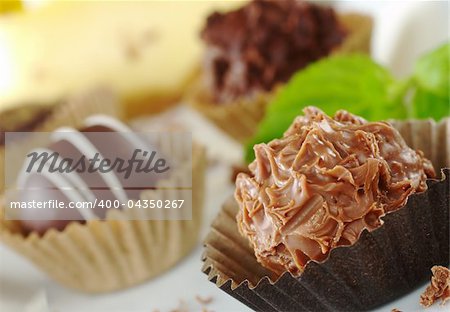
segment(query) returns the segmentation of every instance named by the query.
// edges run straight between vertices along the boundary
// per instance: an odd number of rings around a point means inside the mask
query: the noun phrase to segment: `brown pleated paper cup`
[[[177,172],[157,182],[155,189],[141,191],[140,198],[144,200],[172,199],[185,200],[185,205],[192,205],[192,217],[167,220],[171,209],[159,209],[157,219],[154,213],[147,209],[148,213],[152,213],[153,219],[142,217],[145,209],[109,210],[105,220],[89,220],[84,223],[74,221],[70,223],[61,232],[54,229],[48,230],[41,236],[33,232],[26,236],[19,221],[5,220],[4,202],[0,199],[0,240],[14,250],[21,254],[56,281],[67,287],[90,293],[100,293],[113,291],[139,284],[169,269],[181,260],[197,245],[202,219],[202,212],[204,195],[205,151],[203,147],[192,144],[192,155],[184,155],[185,149],[180,147],[171,149],[172,155],[176,153],[182,155],[176,158],[181,161]],[[94,113],[106,113],[100,109],[93,109],[92,105],[84,102],[71,109],[67,107],[61,107],[70,117],[65,114],[52,125],[41,131],[49,131],[61,126],[80,127],[86,117]],[[174,185],[192,185],[192,194],[184,188],[166,187]],[[167,142],[161,141],[159,146]]]
[[[266,108],[275,94],[278,88],[271,92],[265,92],[251,98],[243,98],[234,102],[222,104],[215,103],[209,91],[205,89],[201,72],[198,77],[192,85],[191,89],[188,91],[187,102],[198,110],[225,132],[238,141],[244,142],[254,135],[259,123],[265,115]],[[337,15],[340,21],[350,32],[340,47],[333,52],[333,54],[346,54],[355,52],[370,53],[372,25],[372,20],[369,16],[351,13]]]
[[[449,221],[450,165],[449,156],[450,118],[437,123],[429,120],[419,121],[393,122],[394,126],[401,132],[410,146],[415,149],[421,148],[427,158],[432,160],[435,168],[443,168],[441,180],[427,180],[428,191],[410,196],[404,207],[383,217],[384,225],[371,232],[365,230],[355,245],[333,249],[328,259],[322,262],[310,261],[301,275],[297,278],[287,272],[279,276],[261,266],[257,261],[247,240],[239,234],[236,222],[236,214],[239,208],[233,197],[228,200],[215,220],[205,242],[203,273],[207,274],[210,281],[235,298],[257,311],[359,311],[368,310],[393,300],[411,291],[430,278],[430,268],[435,265],[449,266]]]

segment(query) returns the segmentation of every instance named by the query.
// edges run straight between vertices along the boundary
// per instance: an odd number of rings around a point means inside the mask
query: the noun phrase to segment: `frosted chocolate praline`
[[[127,180],[115,167],[114,171],[98,173],[87,170],[64,172],[51,172],[47,170],[19,176],[18,183],[21,189],[19,196],[20,201],[28,203],[32,201],[45,202],[49,200],[64,202],[67,206],[69,202],[91,202],[110,200],[112,201],[119,200],[124,203],[131,199],[138,199],[142,188],[151,188],[157,179],[157,175],[133,172]],[[34,150],[39,152],[58,153],[58,162],[65,158],[74,160],[74,162],[82,157],[92,158],[93,153],[98,153],[102,159],[129,159],[134,150],[138,148],[148,151],[153,150],[146,142],[133,133],[129,127],[116,119],[105,115],[93,115],[84,120],[84,126],[80,130],[64,127],[51,132],[52,141],[49,146]],[[69,224],[75,221],[80,222],[105,217],[107,209],[97,208],[91,209],[19,209],[21,225],[25,233],[35,232],[42,235],[51,228],[62,231]],[[115,136],[99,136],[94,133],[115,132]],[[30,193],[27,189],[40,188],[39,192]],[[90,166],[85,162],[85,169]]]
[[[258,261],[264,266],[277,273],[288,271],[295,275],[300,274],[309,260],[323,261],[334,247],[355,244],[364,229],[373,230],[382,225],[381,217],[400,208],[406,203],[408,196],[416,192],[422,192],[427,189],[426,178],[436,176],[430,161],[425,158],[421,151],[415,151],[408,147],[399,133],[386,122],[368,122],[345,111],[338,111],[332,119],[316,108],[309,107],[304,110],[304,116],[298,116],[282,138],[254,146],[256,159],[249,165],[250,174],[240,173],[237,178],[235,196],[240,208],[237,218],[240,233],[247,237],[253,247]]]
[[[224,13],[216,12],[210,15],[202,32],[201,36],[206,46],[204,60],[205,84],[212,94],[217,104],[224,104],[231,103],[241,97],[251,97],[262,91],[271,91],[277,84],[287,82],[295,72],[313,62],[330,54],[344,41],[348,32],[340,22],[335,12],[332,8],[304,1],[294,0],[254,0],[247,3],[239,9]]]

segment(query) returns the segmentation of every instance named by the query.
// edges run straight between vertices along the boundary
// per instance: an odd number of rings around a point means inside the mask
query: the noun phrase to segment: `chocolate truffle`
[[[57,200],[68,206],[68,202],[92,202],[109,200],[113,201],[118,200],[125,204],[129,199],[138,199],[142,191],[154,187],[156,182],[160,178],[167,177],[167,174],[157,174],[133,171],[131,175],[127,178],[118,166],[111,165],[114,170],[104,172],[87,170],[75,170],[60,172],[52,171],[46,167],[49,163],[42,161],[45,170],[39,171],[31,170],[31,172],[21,171],[18,178],[18,184],[20,191],[19,197],[22,202]],[[96,152],[101,159],[112,161],[115,159],[130,160],[133,153],[138,148],[147,151],[156,151],[148,142],[117,119],[104,115],[93,115],[84,120],[84,126],[78,131],[69,127],[60,128],[52,132],[50,146],[32,150],[32,152],[58,153],[55,163],[57,167],[65,159],[73,160],[74,166],[81,158],[83,164],[80,168],[97,168],[101,165],[90,165],[87,160],[93,158]],[[19,209],[22,227],[26,233],[31,232],[43,234],[50,228],[62,230],[74,220],[83,222],[90,219],[104,218],[107,210],[99,206],[92,209]],[[97,135],[104,132],[111,132],[115,133],[114,137]],[[29,158],[24,164],[23,170],[29,165]],[[29,189],[35,189],[39,190],[30,193]]]
[[[326,259],[332,248],[354,244],[364,229],[373,230],[382,225],[381,217],[402,207],[410,194],[426,191],[426,177],[436,177],[430,161],[425,158],[421,151],[415,151],[408,147],[399,133],[386,122],[368,122],[345,111],[338,111],[332,119],[315,107],[306,107],[304,116],[297,117],[281,139],[276,139],[266,144],[259,144],[254,147],[256,159],[249,165],[250,174],[240,173],[237,178],[235,196],[240,208],[237,218],[239,230],[250,242],[260,263],[278,274],[286,270],[295,275],[300,274],[309,260],[321,261]]]
[[[207,46],[204,63],[205,80],[217,102],[222,103],[230,102],[241,96],[251,96],[260,91],[270,91],[275,85],[286,81],[298,70],[316,60],[329,54],[345,39],[346,32],[339,23],[335,13],[331,8],[296,0],[253,0],[242,8],[226,13],[214,13],[210,15],[201,36]]]

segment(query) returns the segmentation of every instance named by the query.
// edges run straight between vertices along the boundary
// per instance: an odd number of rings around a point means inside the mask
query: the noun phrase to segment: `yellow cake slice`
[[[125,106],[126,115],[129,117],[161,110],[178,100],[197,68],[201,57],[201,44],[198,35],[207,15],[214,10],[231,8],[239,5],[239,1],[140,1],[133,2],[117,1],[65,1],[54,2],[34,10],[0,17],[0,106],[0,110],[25,102],[51,102],[70,93],[77,92],[98,85],[109,86],[118,93]]]

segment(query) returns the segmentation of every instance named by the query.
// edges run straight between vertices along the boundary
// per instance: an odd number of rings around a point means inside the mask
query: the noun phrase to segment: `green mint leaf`
[[[419,58],[415,66],[413,76],[416,83],[419,88],[442,98],[449,98],[449,92],[450,70],[449,66],[450,52],[450,43],[446,43],[433,51]]]
[[[450,97],[449,93],[450,87],[450,69],[449,65],[450,59],[450,44],[448,43],[441,46],[437,49],[421,57],[416,64],[413,75],[410,80],[411,84],[409,92],[413,95],[408,104],[411,118],[427,118],[431,117],[437,120],[450,115]]]
[[[446,116],[450,116],[450,103],[448,97],[441,97],[432,92],[430,92],[420,88],[416,89],[412,99],[412,115],[416,118],[421,119],[428,118],[432,118],[438,120]]]
[[[253,139],[246,145],[246,159],[249,163],[254,158],[253,145],[262,142],[267,142],[275,138],[281,137],[296,116],[300,115],[304,107],[312,105],[318,107],[328,114],[333,115],[337,110],[344,109],[372,121],[394,118],[401,119],[407,117],[406,109],[402,104],[402,93],[404,89],[403,85],[396,82],[387,70],[372,61],[368,56],[355,54],[335,56],[321,60],[296,73],[288,83],[282,87],[268,107],[264,118],[260,124],[257,132]]]

